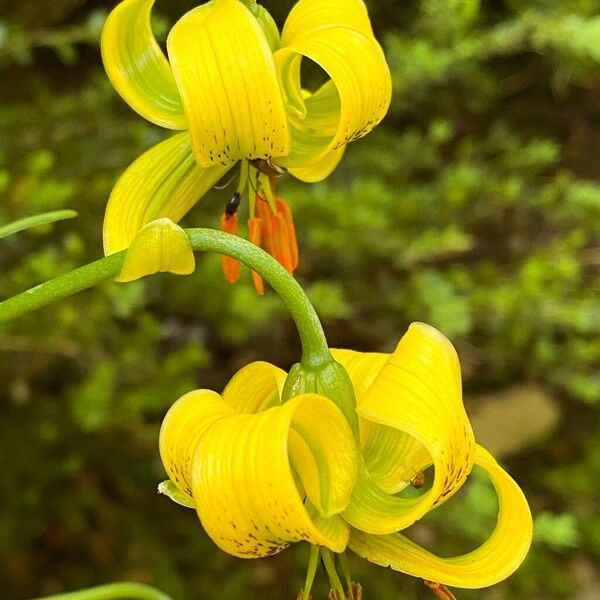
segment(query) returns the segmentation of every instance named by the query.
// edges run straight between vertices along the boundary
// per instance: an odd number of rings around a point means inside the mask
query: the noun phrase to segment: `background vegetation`
[[[350,147],[342,165],[327,182],[310,186],[285,179],[282,192],[295,208],[303,259],[298,275],[322,315],[331,344],[365,350],[390,350],[412,319],[430,322],[451,337],[461,356],[469,408],[481,440],[494,449],[523,488],[536,515],[536,541],[524,566],[508,581],[487,591],[458,591],[459,599],[590,599],[600,597],[599,415],[600,403],[600,16],[599,0],[411,0],[371,0],[368,4],[394,74],[395,95],[387,120],[374,134]],[[252,359],[270,360],[286,368],[299,357],[292,325],[273,294],[257,299],[246,276],[234,287],[220,279],[218,258],[206,255],[191,277],[160,276],[126,285],[108,284],[0,328],[0,463],[2,478],[0,525],[0,578],[5,598],[20,599],[122,579],[153,583],[181,599],[293,598],[301,585],[307,549],[300,547],[264,561],[240,561],[217,551],[190,513],[154,493],[164,475],[157,454],[157,431],[166,409],[180,394],[199,386],[220,389],[235,370]],[[98,37],[112,0],[68,0],[53,3],[3,0],[0,10],[0,223],[59,207],[77,209],[80,219],[1,239],[0,294],[3,298],[101,256],[101,220],[115,178],[135,157],[165,134],[133,113],[112,91],[100,63]],[[468,490],[413,531],[418,540],[449,554],[475,547],[494,523],[495,499],[485,480],[476,477]],[[370,599],[433,597],[418,581],[355,560],[352,567]],[[214,191],[184,222],[214,227],[230,192]],[[194,4],[187,0],[157,0],[156,30],[164,37],[170,23]],[[264,0],[281,24],[291,1]]]

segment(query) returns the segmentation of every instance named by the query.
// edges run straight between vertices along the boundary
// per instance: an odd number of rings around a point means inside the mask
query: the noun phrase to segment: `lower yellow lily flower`
[[[267,11],[253,0],[211,0],[186,13],[173,27],[167,39],[167,57],[151,33],[150,14],[154,0],[123,0],[109,15],[101,38],[102,57],[109,79],[126,102],[143,117],[162,127],[181,131],[147,151],[128,168],[117,183],[109,199],[104,222],[104,251],[108,255],[129,247],[142,226],[164,217],[176,222],[240,160],[241,166],[237,195],[249,195],[249,219],[255,219],[254,193],[265,199],[273,216],[280,214],[272,188],[275,177],[287,172],[304,181],[317,182],[332,172],[342,158],[346,144],[369,133],[385,116],[391,99],[391,77],[382,51],[372,31],[363,0],[299,0],[291,11],[281,34]],[[329,79],[316,90],[307,90],[301,79],[301,61],[312,61],[326,73]],[[223,269],[228,280],[235,279],[236,268],[226,261]],[[149,274],[140,267],[137,277]],[[161,264],[177,263],[163,257]]]
[[[484,448],[476,444],[462,401],[460,367],[454,347],[438,330],[417,322],[411,326],[392,354],[362,353],[346,350],[332,350],[333,357],[346,368],[356,393],[360,432],[359,442],[340,410],[326,397],[316,394],[303,394],[282,402],[286,373],[268,363],[251,363],[234,377],[221,396],[206,390],[192,392],[178,401],[169,412],[162,426],[160,441],[161,457],[171,480],[160,487],[176,501],[195,508],[206,531],[222,549],[237,556],[252,557],[276,553],[291,542],[305,540],[320,548],[333,585],[336,579],[330,551],[341,554],[347,547],[370,561],[424,579],[437,593],[445,593],[445,585],[467,588],[487,587],[509,576],[523,561],[532,539],[532,521],[529,507],[519,487]],[[464,484],[474,465],[486,472],[497,492],[500,506],[496,528],[481,547],[463,556],[440,558],[399,533],[447,500]],[[434,470],[431,486],[417,497],[404,497],[398,494],[432,465]]]
[[[350,429],[339,409],[326,398],[315,394],[304,394],[282,405],[279,401],[279,390],[286,376],[282,371],[266,363],[254,363],[237,373],[221,395],[208,390],[191,392],[176,402],[165,418],[160,435],[160,455],[172,483],[160,489],[182,504],[194,507],[207,533],[220,548],[233,555],[244,558],[267,556],[278,552],[291,543],[304,540],[340,553],[347,547],[350,528],[339,515],[348,503],[357,475],[357,453]]]

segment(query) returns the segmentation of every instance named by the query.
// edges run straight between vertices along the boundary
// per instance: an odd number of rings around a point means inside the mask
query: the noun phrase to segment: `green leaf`
[[[78,216],[78,212],[71,210],[58,210],[21,219],[0,227],[0,239],[21,231],[34,227],[48,224],[63,220],[70,219]]]

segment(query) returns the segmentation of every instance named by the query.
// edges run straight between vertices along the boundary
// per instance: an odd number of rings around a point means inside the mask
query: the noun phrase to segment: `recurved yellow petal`
[[[424,324],[413,323],[369,387],[358,400],[358,412],[361,417],[383,429],[370,432],[365,448],[370,444],[370,465],[376,464],[377,468],[372,476],[366,469],[361,470],[350,504],[343,515],[353,526],[363,531],[378,534],[390,533],[403,529],[452,496],[464,482],[473,465],[474,437],[462,403],[460,367],[454,348],[440,332]],[[399,477],[401,485],[407,477],[406,469],[420,469],[431,463],[435,468],[432,487],[418,498],[406,499],[385,494],[383,489],[395,490],[394,477]],[[377,485],[374,476],[383,477],[383,485]],[[398,443],[396,447],[388,445],[395,439]]]
[[[299,149],[299,153],[314,149],[316,155],[306,154],[306,162],[302,165],[286,167],[291,175],[302,181],[309,183],[315,183],[321,181],[331,174],[340,162],[345,152],[346,146],[343,146],[326,154],[322,154],[322,147],[315,148],[315,137],[312,140],[306,139],[310,137],[292,128],[292,145]],[[319,158],[313,158],[315,155]],[[302,143],[306,140],[306,144]]]
[[[159,272],[170,272],[175,274],[184,275],[192,273],[195,268],[195,260],[193,251],[188,238],[183,229],[167,218],[162,218],[145,225],[136,235],[127,251],[121,273],[114,279],[121,282],[127,282]]]
[[[532,519],[526,499],[518,486],[485,449],[477,445],[475,456],[475,464],[484,469],[492,481],[499,498],[499,511],[497,524],[490,538],[476,550],[465,555],[449,558],[440,558],[419,546],[401,534],[377,536],[358,531],[352,531],[349,547],[356,553],[374,563],[414,576],[461,588],[479,588],[492,585],[504,579],[517,569],[526,556],[532,537]]]
[[[368,475],[379,488],[388,494],[394,494],[405,488],[415,476],[431,463],[431,457],[423,445],[416,439],[402,431],[360,418],[362,452]],[[357,401],[359,405],[391,355],[381,353],[365,353],[342,349],[332,349],[332,356],[344,366],[349,374],[356,392]]]
[[[188,500],[188,505],[195,506],[192,496],[192,461],[199,440],[205,431],[217,420],[234,414],[233,408],[224,402],[217,392],[209,390],[196,390],[185,395],[172,405],[162,423],[159,438],[159,449],[162,463],[171,481],[176,487]],[[178,502],[183,503],[180,498]]]
[[[198,7],[187,14],[175,24],[168,38],[168,54],[181,96],[192,140],[193,151],[198,163],[206,167],[217,165],[230,166],[241,158],[273,158],[288,154],[290,139],[283,100],[277,77],[271,49],[262,27],[248,9],[239,0],[219,0]]]
[[[345,349],[331,349],[331,353],[334,359],[342,365],[346,370],[354,386],[357,402],[360,403],[384,366],[391,356],[385,353],[365,352],[361,352]]]
[[[192,493],[200,519],[209,536],[225,551],[234,555],[247,558],[266,556],[277,552],[290,543],[304,540],[340,552],[345,548],[349,533],[348,526],[338,518],[313,521],[303,501],[305,492],[330,513],[348,501],[355,475],[355,458],[352,454],[352,434],[340,411],[328,399],[309,393],[293,399],[285,404],[257,414],[237,414],[214,422],[200,438],[192,462]],[[310,460],[319,467],[319,485],[314,488],[312,480],[306,490],[297,488],[294,472],[298,474],[303,486],[312,478],[311,465],[305,468],[304,460]],[[297,438],[302,438],[312,457],[295,450]],[[313,434],[326,422],[329,435]]]
[[[165,217],[175,222],[179,221],[201,197],[229,170],[222,166],[206,168],[199,167],[195,162],[191,150],[188,133],[180,133],[171,137],[148,150],[127,169],[117,182],[112,192],[106,209],[103,234],[105,255],[112,254],[128,247],[140,229],[146,224],[157,219]]]
[[[286,372],[267,362],[257,361],[246,365],[234,375],[225,388],[222,395],[225,402],[232,406],[237,413],[257,413],[280,404],[281,393],[286,377]]]
[[[365,4],[362,0],[299,0],[293,7],[286,20],[282,35],[282,44],[286,45],[290,41],[323,28],[339,26],[357,30],[365,35],[373,37],[373,34]]]
[[[302,90],[302,97],[295,106],[288,105],[288,109],[293,152],[291,156],[283,159],[290,173],[299,179],[309,182],[314,182],[322,180],[332,172],[340,161],[345,151],[345,146],[327,153],[323,153],[335,134],[339,122],[340,106],[339,94],[336,87],[332,81],[328,81],[313,94],[306,90]],[[287,79],[282,81],[283,86],[292,89],[299,74],[293,68],[287,72]],[[299,62],[297,68],[301,67]]]
[[[331,402],[322,408],[315,407],[314,411],[299,411],[295,414],[288,442],[288,446],[294,467],[302,483],[308,498],[323,517],[330,517],[343,511],[349,502],[351,492],[357,476],[358,450],[347,422],[341,427],[336,423],[338,411]],[[307,395],[313,400],[324,398],[317,395]],[[323,440],[328,440],[324,445]]]
[[[186,129],[186,123],[179,93],[168,62],[153,35],[150,22],[150,14],[154,0],[124,0],[110,14],[103,29],[101,41],[101,52],[106,71],[113,86],[128,104],[143,117],[160,126],[172,129]]]
[[[319,4],[313,0],[305,0],[294,10],[282,36],[282,46],[274,55],[288,111],[292,136],[292,151],[282,162],[295,176],[312,181],[318,180],[316,175],[310,175],[310,165],[318,165],[319,176],[324,177],[334,168],[341,157],[341,153],[323,164],[328,154],[338,151],[346,144],[365,135],[379,123],[387,111],[391,97],[391,78],[382,50],[372,35],[363,3],[355,0]],[[300,65],[303,57],[310,59],[322,68],[331,79],[314,94],[307,94],[302,85]],[[326,15],[332,22],[320,21],[320,15]]]

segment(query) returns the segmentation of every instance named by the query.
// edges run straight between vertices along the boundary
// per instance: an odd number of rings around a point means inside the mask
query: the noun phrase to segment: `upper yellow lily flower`
[[[153,0],[123,0],[109,16],[102,34],[102,54],[108,77],[126,102],[143,117],[162,127],[183,131],[156,145],[134,162],[120,178],[107,205],[104,227],[104,248],[107,255],[129,247],[143,226],[164,217],[176,222],[238,161],[242,161],[237,195],[249,194],[250,233],[278,258],[294,252],[295,235],[288,206],[275,203],[274,178],[285,171],[304,181],[320,181],[338,165],[347,143],[366,135],[385,115],[391,98],[391,79],[383,53],[373,34],[363,0],[300,0],[293,8],[280,35],[268,12],[252,0],[212,0],[186,13],[173,27],[167,39],[167,59],[155,39],[149,22]],[[303,57],[320,66],[329,79],[315,91],[306,90],[301,79],[301,64]],[[279,215],[286,221],[277,235],[285,243],[276,253],[265,241]],[[224,230],[237,233],[236,207],[227,209],[222,224]],[[224,263],[227,279],[236,279],[235,265]],[[140,243],[140,254],[158,252],[152,245]],[[264,201],[269,219],[257,213],[257,205]],[[139,277],[150,271],[141,262],[137,268]],[[285,264],[292,271],[294,260]]]
[[[285,372],[268,363],[252,363],[237,373],[221,395],[203,389],[180,399],[167,414],[160,433],[160,455],[171,480],[160,488],[174,499],[196,509],[207,534],[225,551],[244,558],[274,554],[290,543],[305,540],[318,547],[331,568],[331,552],[340,553],[347,547],[370,561],[423,579],[442,595],[446,585],[468,588],[487,587],[509,576],[523,561],[533,536],[530,509],[519,487],[484,448],[476,444],[462,401],[460,367],[454,348],[439,331],[417,322],[411,326],[392,354],[367,354],[344,350],[332,350],[334,358],[346,368],[356,392],[360,431],[358,442],[341,411],[325,397],[317,394],[303,394],[281,403]],[[451,498],[466,481],[474,465],[486,472],[497,492],[500,508],[496,528],[480,548],[462,556],[440,559],[399,532]],[[433,466],[432,484],[417,497],[399,493],[412,484],[419,488],[422,472]]]

